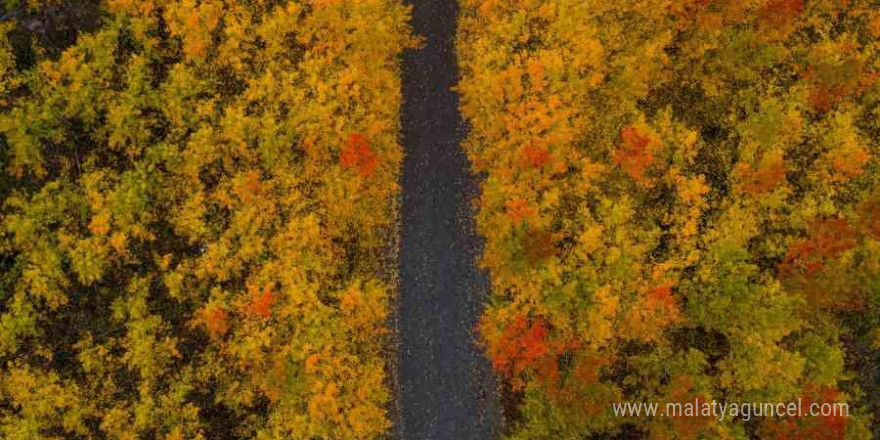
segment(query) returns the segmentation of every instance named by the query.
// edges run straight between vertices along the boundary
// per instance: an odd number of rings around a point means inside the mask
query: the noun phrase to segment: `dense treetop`
[[[880,360],[880,106],[880,8],[875,2],[852,0],[628,0],[611,2],[583,0],[464,0],[459,30],[462,109],[472,128],[466,147],[477,171],[485,174],[478,224],[487,241],[483,262],[491,272],[494,295],[480,326],[489,354],[519,404],[510,437],[518,439],[580,439],[592,434],[614,434],[624,438],[681,439],[868,439],[878,413],[876,363]],[[732,420],[612,417],[612,401],[689,402],[696,398],[732,402],[847,401],[851,418]]]
[[[363,439],[380,437],[388,429],[385,337],[390,285],[382,274],[398,190],[399,53],[412,44],[407,27],[408,10],[395,0],[107,0],[96,5],[97,29],[81,32],[69,47],[47,48],[15,20],[3,23],[0,44],[0,160],[3,166],[0,221],[0,435],[6,439]],[[31,11],[58,6],[58,2],[31,1]]]

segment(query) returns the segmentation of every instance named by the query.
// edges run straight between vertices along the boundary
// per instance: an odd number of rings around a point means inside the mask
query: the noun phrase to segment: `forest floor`
[[[399,346],[397,381],[398,436],[403,440],[488,440],[495,437],[498,415],[494,382],[490,365],[477,345],[474,331],[489,289],[487,274],[476,267],[483,241],[475,234],[472,203],[478,191],[467,157],[459,145],[465,136],[466,126],[458,112],[459,98],[452,89],[459,79],[454,47],[458,6],[454,0],[414,0],[412,25],[415,33],[425,38],[424,47],[406,52],[403,64],[403,143],[406,156],[403,167],[399,262],[400,284],[397,319]]]

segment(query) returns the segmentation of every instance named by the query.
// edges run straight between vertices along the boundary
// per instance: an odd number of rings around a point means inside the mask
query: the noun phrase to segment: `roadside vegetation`
[[[490,270],[493,294],[478,330],[514,408],[508,434],[513,439],[647,438],[652,439],[871,439],[877,432],[880,343],[880,134],[880,11],[875,2],[827,0],[627,0],[611,2],[584,0],[463,0],[458,37],[463,114],[472,128],[465,146],[476,172],[484,176],[477,223],[487,241],[482,263]],[[718,419],[706,418],[614,418],[612,402],[688,402],[696,399],[735,402],[784,402],[804,400],[849,403],[851,417]]]
[[[79,2],[6,2],[10,14],[0,26],[0,262],[0,437],[7,439],[373,439],[383,437],[389,427],[387,318],[393,287],[383,275],[383,259],[392,235],[402,151],[398,143],[400,96],[398,56],[413,43],[407,26],[409,10],[398,0],[180,0],[107,0],[94,5],[94,29],[81,29],[68,41],[48,47],[43,37],[53,35],[45,8],[75,8]]]

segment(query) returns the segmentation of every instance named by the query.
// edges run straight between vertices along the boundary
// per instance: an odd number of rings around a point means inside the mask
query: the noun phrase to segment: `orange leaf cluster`
[[[251,300],[247,307],[247,311],[251,313],[267,319],[271,317],[271,307],[277,301],[272,291],[273,284],[269,283],[261,291],[256,284],[249,284],[248,289],[251,295]]]
[[[757,196],[771,191],[786,179],[785,166],[781,157],[778,159],[755,169],[750,165],[746,164],[739,166],[742,177],[742,183],[738,188],[739,191],[750,196]]]
[[[216,339],[226,334],[230,327],[228,320],[228,316],[227,312],[218,306],[213,306],[203,309],[199,313],[199,320],[205,327],[212,339]]]
[[[673,284],[666,284],[648,290],[636,300],[626,315],[624,323],[628,335],[632,338],[647,341],[653,341],[659,338],[661,330],[680,321],[681,317],[681,311],[672,294]]]
[[[666,316],[673,316],[678,314],[678,309],[673,296],[672,295],[672,284],[667,284],[662,286],[649,290],[646,296],[645,307],[651,310],[656,310]]]
[[[492,363],[494,368],[510,379],[515,389],[524,385],[520,375],[529,371],[534,371],[540,379],[548,383],[556,383],[559,377],[558,364],[558,357],[562,351],[562,345],[550,341],[548,323],[542,318],[534,318],[531,323],[524,315],[518,315],[505,329],[501,340],[493,349]]]
[[[850,92],[842,85],[831,85],[829,86],[818,86],[813,89],[808,98],[811,106],[817,111],[821,113],[826,113],[832,109],[836,104],[844,99]]]
[[[514,200],[508,201],[506,205],[507,211],[506,215],[517,223],[520,223],[537,215],[537,210],[533,207],[524,199],[519,198]]]
[[[772,27],[782,27],[786,26],[800,15],[804,8],[803,0],[770,0],[759,12],[759,18]]]
[[[613,152],[612,157],[615,163],[640,185],[647,186],[649,182],[645,175],[646,171],[654,163],[654,149],[658,143],[656,140],[632,126],[627,126],[621,131],[622,145],[620,148]]]
[[[835,157],[832,162],[832,168],[834,172],[834,180],[840,181],[860,176],[863,172],[863,167],[870,161],[871,157],[869,153],[863,149],[856,149],[843,152]]]
[[[541,148],[530,144],[523,149],[522,160],[523,164],[536,168],[542,168],[551,158],[549,151],[545,148]]]
[[[357,133],[352,133],[346,141],[343,149],[340,154],[339,161],[342,167],[348,169],[356,168],[360,175],[366,177],[371,177],[378,164],[378,157],[372,149],[369,141],[363,134]]]
[[[765,428],[768,434],[765,438],[777,440],[844,440],[849,418],[843,415],[831,413],[831,415],[812,417],[806,414],[793,417],[787,417],[780,420],[769,420]],[[814,403],[821,405],[834,403],[840,401],[841,396],[837,388],[829,386],[817,387],[811,384],[806,387],[806,395],[801,398],[801,410],[807,413]]]
[[[787,276],[803,270],[808,276],[824,269],[826,259],[834,258],[844,252],[857,246],[859,241],[859,233],[846,220],[838,219],[819,220],[813,223],[811,230],[811,237],[796,241],[790,246],[784,261],[779,267],[780,275]]]
[[[586,356],[576,363],[576,364],[572,371],[572,376],[585,384],[595,384],[599,383],[599,375],[602,367],[608,364],[608,358],[597,356]]]

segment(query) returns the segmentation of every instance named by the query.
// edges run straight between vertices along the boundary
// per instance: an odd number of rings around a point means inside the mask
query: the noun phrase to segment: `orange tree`
[[[366,439],[382,437],[388,427],[385,338],[391,286],[383,275],[383,262],[394,214],[401,151],[398,144],[399,53],[412,44],[407,25],[408,10],[397,0],[106,0],[100,4],[102,23],[96,31],[81,33],[72,46],[56,51],[44,50],[22,25],[4,24],[0,56],[0,128],[3,166],[0,219],[0,433],[3,439],[244,439]],[[31,8],[56,2],[30,2]]]
[[[458,37],[463,112],[472,129],[465,145],[476,171],[484,174],[477,226],[487,241],[482,263],[491,271],[493,295],[479,328],[492,362],[519,403],[509,434],[514,439],[577,439],[593,434],[616,434],[626,438],[683,439],[812,438],[867,439],[876,407],[870,364],[878,362],[880,315],[880,106],[880,11],[873,2],[854,0],[621,0],[463,0]],[[850,403],[850,418],[810,419],[627,418],[613,416],[612,401],[691,402],[696,399],[734,402],[789,402],[799,398]]]

